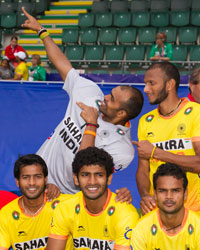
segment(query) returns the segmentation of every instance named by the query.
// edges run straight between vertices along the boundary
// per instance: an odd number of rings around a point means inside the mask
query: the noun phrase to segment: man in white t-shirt
[[[119,86],[113,89],[109,95],[104,96],[100,88],[95,83],[80,76],[72,67],[71,63],[56,45],[47,32],[36,19],[31,16],[23,9],[22,10],[28,19],[23,26],[24,27],[37,31],[43,41],[49,58],[57,69],[65,82],[63,88],[68,94],[70,99],[65,116],[55,130],[52,136],[46,140],[37,153],[43,157],[47,164],[49,172],[48,181],[53,189],[57,186],[64,193],[74,193],[78,191],[73,182],[71,164],[76,153],[80,150],[94,145],[105,150],[113,156],[115,167],[115,171],[121,170],[127,167],[134,158],[134,150],[131,142],[130,129],[128,124],[129,120],[135,118],[141,111],[143,103],[143,96],[139,90],[131,86]]]

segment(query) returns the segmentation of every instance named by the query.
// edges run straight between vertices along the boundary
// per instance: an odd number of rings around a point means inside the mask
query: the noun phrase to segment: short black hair
[[[10,41],[14,40],[18,41],[18,37],[15,35],[13,35],[10,40]]]
[[[46,164],[44,160],[39,155],[33,154],[26,154],[28,155],[20,156],[15,163],[14,168],[14,177],[19,180],[20,174],[20,170],[21,172],[22,167],[32,165],[40,165],[42,167],[43,171],[44,177],[47,177],[48,173],[48,169]]]
[[[189,82],[195,85],[199,84],[200,82],[200,67],[196,68],[192,71]]]
[[[160,176],[171,176],[179,180],[179,179],[183,179],[183,185],[184,191],[186,190],[188,183],[188,181],[185,173],[178,165],[170,163],[165,163],[160,165],[155,173],[154,172],[153,178],[153,182],[154,190],[156,190],[157,180]]]
[[[114,165],[112,156],[103,149],[100,149],[96,147],[88,147],[88,148],[81,150],[77,153],[72,163],[72,168],[73,172],[77,177],[79,173],[81,168],[85,165],[87,166],[90,165],[98,165],[105,168],[107,175],[107,177],[111,175],[112,174],[114,169]]]
[[[143,95],[140,90],[132,86],[127,85],[123,85],[119,87],[123,90],[127,90],[131,93],[131,97],[125,102],[121,103],[121,108],[125,110],[127,114],[127,118],[125,122],[129,121],[129,120],[133,119],[139,115],[142,109],[143,105],[144,99]]]
[[[176,66],[173,64],[169,62],[155,62],[157,63],[153,63],[147,70],[148,71],[152,69],[154,69],[158,68],[162,70],[165,74],[166,75],[165,80],[166,81],[170,81],[168,80],[174,79],[176,83],[176,90],[177,92],[180,82],[180,74]]]

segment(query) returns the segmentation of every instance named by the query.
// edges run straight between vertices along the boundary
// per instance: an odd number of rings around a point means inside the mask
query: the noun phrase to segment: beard
[[[156,98],[153,102],[150,102],[151,105],[155,105],[159,104],[165,100],[168,96],[168,93],[166,92],[165,85],[161,90],[158,97],[157,96],[157,100]]]

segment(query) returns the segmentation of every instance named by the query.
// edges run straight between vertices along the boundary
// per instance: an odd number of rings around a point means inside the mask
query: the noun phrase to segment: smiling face
[[[171,176],[161,176],[157,179],[156,186],[156,190],[154,190],[155,196],[155,200],[156,198],[158,208],[164,213],[167,214],[173,214],[177,213],[182,209],[184,209],[184,201],[186,200],[187,196],[187,191],[188,190],[184,191],[183,183],[183,179],[176,179],[175,177]]]
[[[151,69],[146,72],[144,79],[145,84],[144,91],[147,96],[149,100],[149,103],[153,105],[154,104],[159,104],[163,101],[168,97],[168,93],[166,89],[167,82],[166,81],[166,76],[164,72],[159,68],[153,68],[155,69]]]
[[[86,199],[91,200],[106,199],[107,195],[107,186],[111,184],[112,176],[107,177],[106,171],[104,167],[97,165],[84,165],[80,170],[78,176],[74,175],[74,181],[77,186],[79,185],[81,190],[83,194]]]
[[[36,199],[40,197],[43,193],[45,189],[47,181],[47,177],[44,177],[42,166],[33,164],[34,165],[31,165],[25,166],[21,168],[20,173],[19,179],[16,179],[16,183],[18,187],[19,187],[21,192],[26,198],[31,199]]]
[[[121,109],[122,111],[122,104],[127,101],[128,101],[131,96],[131,92],[126,89],[121,89],[121,87],[119,86],[117,87],[112,89],[111,93],[107,95],[104,96],[104,102],[102,102],[99,108],[99,109],[102,113],[104,116],[104,120],[113,123],[115,123],[115,120]]]

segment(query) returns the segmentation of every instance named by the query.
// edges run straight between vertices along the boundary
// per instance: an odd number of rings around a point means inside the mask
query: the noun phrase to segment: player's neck
[[[172,214],[168,214],[160,210],[159,211],[160,220],[162,224],[161,225],[162,228],[167,232],[173,234],[180,230],[181,227],[184,220],[185,213],[185,209],[184,206],[181,210],[176,213]]]
[[[20,206],[25,213],[29,215],[33,216],[40,211],[43,207],[45,203],[44,198],[44,193],[42,194],[36,199],[28,199],[27,197],[23,196],[22,197],[20,200]]]
[[[169,116],[175,114],[178,110],[182,101],[183,100],[177,97],[179,96],[175,96],[171,97],[167,97],[163,102],[159,104],[158,109],[160,114],[164,116]]]
[[[102,196],[97,199],[93,200],[89,199],[85,197],[84,198],[86,208],[89,212],[93,214],[97,214],[101,212],[102,210],[103,212],[104,206],[106,203],[108,196],[108,189]]]

